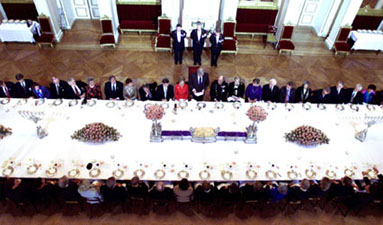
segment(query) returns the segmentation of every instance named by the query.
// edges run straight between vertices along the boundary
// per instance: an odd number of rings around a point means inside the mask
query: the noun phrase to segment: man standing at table
[[[121,82],[117,81],[115,76],[110,76],[109,79],[110,80],[106,83],[105,84],[104,90],[105,94],[107,100],[123,100],[123,85]]]
[[[0,98],[10,98],[14,96],[13,93],[13,84],[9,82],[4,82],[0,80]]]
[[[179,64],[178,63],[182,64],[183,50],[184,52],[185,44],[184,40],[186,37],[186,31],[182,30],[182,26],[179,24],[178,25],[177,23],[176,30],[172,31],[171,36],[173,40],[173,44],[174,56],[175,64]]]
[[[189,83],[190,89],[192,93],[193,99],[194,99],[198,101],[202,101],[205,93],[205,90],[208,88],[209,84],[209,77],[207,73],[206,74],[202,68],[199,68],[198,71],[190,76]]]
[[[216,68],[217,66],[217,64],[218,58],[221,52],[223,43],[224,41],[224,37],[219,29],[217,29],[215,33],[216,34],[211,35],[210,39],[211,45],[211,67],[215,66]]]
[[[17,74],[15,78],[16,78],[17,81],[15,85],[14,86],[14,93],[16,98],[29,98],[29,97],[33,96],[32,87],[32,85],[33,81],[28,79],[25,80],[23,74]]]
[[[193,49],[193,53],[194,65],[198,65],[197,64],[201,65],[201,57],[205,42],[205,40],[207,37],[207,31],[204,29],[202,29],[202,24],[198,20],[197,25],[197,29],[193,29],[191,33],[190,38],[192,39]]]

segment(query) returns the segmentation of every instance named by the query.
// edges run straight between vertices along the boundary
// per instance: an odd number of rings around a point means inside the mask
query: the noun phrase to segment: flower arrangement
[[[285,136],[286,141],[293,142],[297,143],[298,145],[309,146],[313,146],[323,144],[328,144],[329,142],[329,138],[320,130],[310,126],[301,126],[288,133],[286,133]]]
[[[121,136],[122,136],[115,128],[111,127],[108,126],[102,123],[90,123],[92,124],[88,124],[83,128],[74,132],[74,133],[71,137],[72,139],[76,139],[84,142],[103,143],[107,141],[118,141]]]
[[[8,128],[2,125],[0,125],[0,139],[4,139],[3,138],[12,134],[12,129],[10,128]]]
[[[247,112],[247,117],[248,115],[249,119],[255,122],[260,122],[265,120],[267,116],[265,109],[259,106],[253,106],[249,108]]]
[[[152,120],[158,120],[162,119],[162,118],[164,114],[164,107],[160,105],[154,104],[156,105],[150,105],[146,107],[145,111],[145,115],[147,119]]]

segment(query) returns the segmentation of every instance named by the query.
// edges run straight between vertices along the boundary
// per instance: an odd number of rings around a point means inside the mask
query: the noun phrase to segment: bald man
[[[278,102],[279,98],[279,87],[277,86],[277,82],[273,77],[271,80],[270,78],[269,84],[264,85],[262,91],[262,100],[266,102]]]
[[[227,101],[228,93],[228,85],[225,81],[225,80],[224,76],[219,76],[218,80],[213,81],[211,85],[210,92],[210,97],[211,101]]]

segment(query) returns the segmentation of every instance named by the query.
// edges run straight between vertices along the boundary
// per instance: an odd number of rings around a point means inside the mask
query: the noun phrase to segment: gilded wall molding
[[[362,16],[376,16],[378,17],[383,16],[383,9],[373,9],[369,6],[367,5],[366,7],[362,8],[360,8],[357,14],[357,15]]]
[[[161,5],[161,0],[117,0],[117,4],[123,5],[121,4],[134,5]]]

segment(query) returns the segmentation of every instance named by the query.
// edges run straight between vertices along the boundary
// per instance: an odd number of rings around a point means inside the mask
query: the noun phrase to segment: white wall
[[[315,19],[313,23],[313,27],[315,31],[318,36],[322,36],[323,35],[322,32],[321,33],[324,24],[327,20],[333,4],[336,1],[324,0],[323,0],[319,6],[319,10],[318,11]]]
[[[171,28],[172,30],[175,29],[177,24],[178,24],[180,13],[180,0],[162,0],[161,3],[161,7],[162,15],[166,15],[167,17],[171,19]]]
[[[105,16],[111,19],[112,21],[113,28],[116,44],[118,41],[119,34],[118,31],[119,21],[117,15],[116,4],[116,0],[102,0],[100,1],[99,2],[99,11],[101,19],[105,17]]]
[[[67,21],[67,25],[66,29],[71,29],[74,23],[76,18],[75,17],[73,6],[70,0],[60,0],[61,4],[63,8],[64,14],[65,12],[65,17]]]
[[[55,35],[57,43],[58,41],[59,43],[61,39],[63,34],[62,30],[60,28],[59,21],[58,8],[56,0],[34,0],[34,3],[36,8],[39,15],[43,14],[49,17],[53,31]]]

